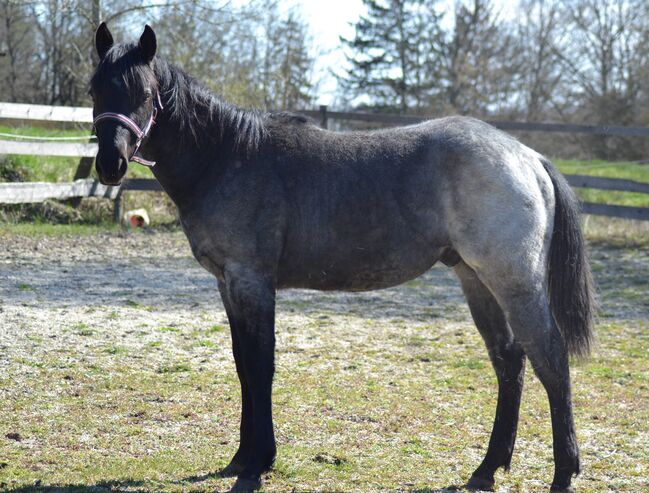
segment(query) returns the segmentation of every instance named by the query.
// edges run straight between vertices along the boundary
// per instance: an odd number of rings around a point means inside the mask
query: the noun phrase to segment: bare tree
[[[27,95],[25,88],[29,85],[30,73],[33,69],[31,63],[34,51],[34,41],[31,33],[29,19],[30,14],[26,5],[10,0],[0,0],[0,49],[1,53],[0,62],[0,71],[2,83],[0,90],[0,96],[1,100],[20,101]]]
[[[520,74],[518,87],[520,110],[525,119],[539,121],[553,109],[561,113],[561,84],[565,79],[559,53],[566,35],[560,0],[521,0],[518,6],[519,13],[516,31],[520,60],[518,64]]]
[[[164,42],[160,44],[160,53],[179,65],[217,92],[238,103],[257,106],[294,107],[306,104],[311,101],[311,42],[306,24],[295,9],[285,14],[281,13],[276,0],[256,0],[236,5],[227,0],[171,0],[164,2],[121,0],[37,0],[26,2],[0,0],[0,43],[6,56],[0,58],[2,87],[0,93],[3,99],[41,103],[71,105],[87,104],[87,82],[97,62],[92,41],[95,29],[102,19],[110,22],[111,28],[118,38],[127,38],[145,23],[152,24]]]
[[[647,33],[647,15],[649,6],[642,0],[578,0],[564,3],[571,23],[572,34],[569,42],[561,55],[563,66],[569,73],[584,100],[589,104],[592,116],[601,122],[614,121],[623,122],[632,119],[634,102],[640,88],[639,72],[647,61],[647,51],[643,49]]]
[[[511,63],[518,58],[513,55],[516,46],[511,35],[501,21],[492,0],[477,0],[465,1],[457,0],[453,12],[453,25],[443,46],[444,74],[447,111],[483,115],[494,112],[502,105],[506,106],[514,90],[514,83],[517,67]]]
[[[638,121],[638,103],[643,85],[642,72],[649,62],[649,53],[646,48],[649,29],[648,23],[649,5],[643,0],[564,0],[566,15],[569,20],[571,35],[560,54],[563,68],[570,76],[570,81],[574,89],[570,95],[574,104],[579,110],[579,116],[583,119],[601,123],[633,124]],[[619,139],[595,139],[590,143],[599,156],[606,158],[630,152],[632,147]]]

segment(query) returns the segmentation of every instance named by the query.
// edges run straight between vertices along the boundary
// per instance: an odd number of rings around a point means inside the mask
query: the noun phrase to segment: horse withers
[[[580,467],[572,410],[568,355],[586,355],[592,338],[592,282],[579,223],[577,202],[565,180],[546,159],[508,135],[476,119],[454,116],[401,128],[364,132],[339,133],[323,130],[298,115],[241,110],[210,93],[193,78],[156,55],[157,37],[148,25],[137,43],[115,44],[105,23],[96,32],[96,46],[100,60],[91,82],[98,140],[97,171],[103,183],[120,184],[130,159],[152,165],[153,173],[177,206],[181,222],[197,261],[215,276],[231,328],[232,344],[242,395],[239,449],[221,474],[238,477],[232,491],[249,491],[260,487],[260,475],[272,466],[276,453],[271,401],[275,342],[275,290],[286,288],[359,291],[393,286],[421,275],[439,260],[454,267],[478,329],[486,343],[499,385],[496,415],[486,456],[467,483],[470,489],[491,489],[496,469],[509,467],[514,447],[526,357],[547,391],[552,419],[555,472],[550,491],[567,492]]]

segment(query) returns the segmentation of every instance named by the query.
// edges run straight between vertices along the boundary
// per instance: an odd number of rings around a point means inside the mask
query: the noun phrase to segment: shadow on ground
[[[156,490],[149,487],[144,487],[144,482],[136,480],[113,480],[111,481],[101,481],[93,485],[72,484],[66,485],[53,485],[49,486],[37,485],[19,487],[14,489],[2,490],[8,493],[119,493],[152,493]],[[409,490],[394,490],[394,492],[405,493],[457,493],[464,491],[461,487],[452,485],[439,489],[424,488]],[[337,490],[296,490],[292,493],[341,493]],[[220,493],[217,491],[210,489],[211,492]],[[390,489],[385,492],[390,493]]]

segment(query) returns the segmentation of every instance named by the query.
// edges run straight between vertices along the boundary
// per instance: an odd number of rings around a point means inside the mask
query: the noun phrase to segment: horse
[[[261,475],[272,467],[276,454],[272,412],[272,385],[274,370],[276,290],[290,288],[355,291],[372,290],[397,285],[421,275],[439,261],[455,270],[477,328],[486,344],[498,383],[496,414],[486,456],[465,485],[472,489],[492,489],[496,470],[510,466],[516,435],[526,358],[544,386],[550,403],[555,471],[550,490],[555,493],[572,492],[571,480],[581,470],[573,416],[569,368],[570,356],[586,356],[592,343],[594,302],[592,280],[576,199],[565,179],[546,158],[496,128],[470,117],[447,117],[405,127],[369,131],[335,132],[322,129],[306,118],[293,114],[242,109],[214,95],[187,73],[156,55],[158,38],[148,24],[137,42],[116,43],[104,22],[94,34],[99,61],[90,83],[98,146],[96,169],[101,183],[119,186],[131,160],[147,165],[178,208],[180,221],[197,262],[215,276],[231,330],[233,353],[241,389],[240,443],[221,476],[237,477],[231,491],[251,491],[261,487]]]

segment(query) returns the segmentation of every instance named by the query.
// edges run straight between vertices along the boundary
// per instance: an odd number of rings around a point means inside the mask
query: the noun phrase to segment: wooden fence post
[[[320,105],[320,124],[321,128],[326,129],[328,129],[328,120],[327,109],[328,109],[327,105]]]
[[[114,200],[113,221],[117,224],[121,223],[122,207],[122,196],[123,190],[120,188]]]
[[[74,180],[83,179],[89,178],[91,174],[94,157],[82,157],[80,160],[74,176]],[[74,208],[78,208],[82,201],[82,197],[77,197],[69,200],[69,204]]]

